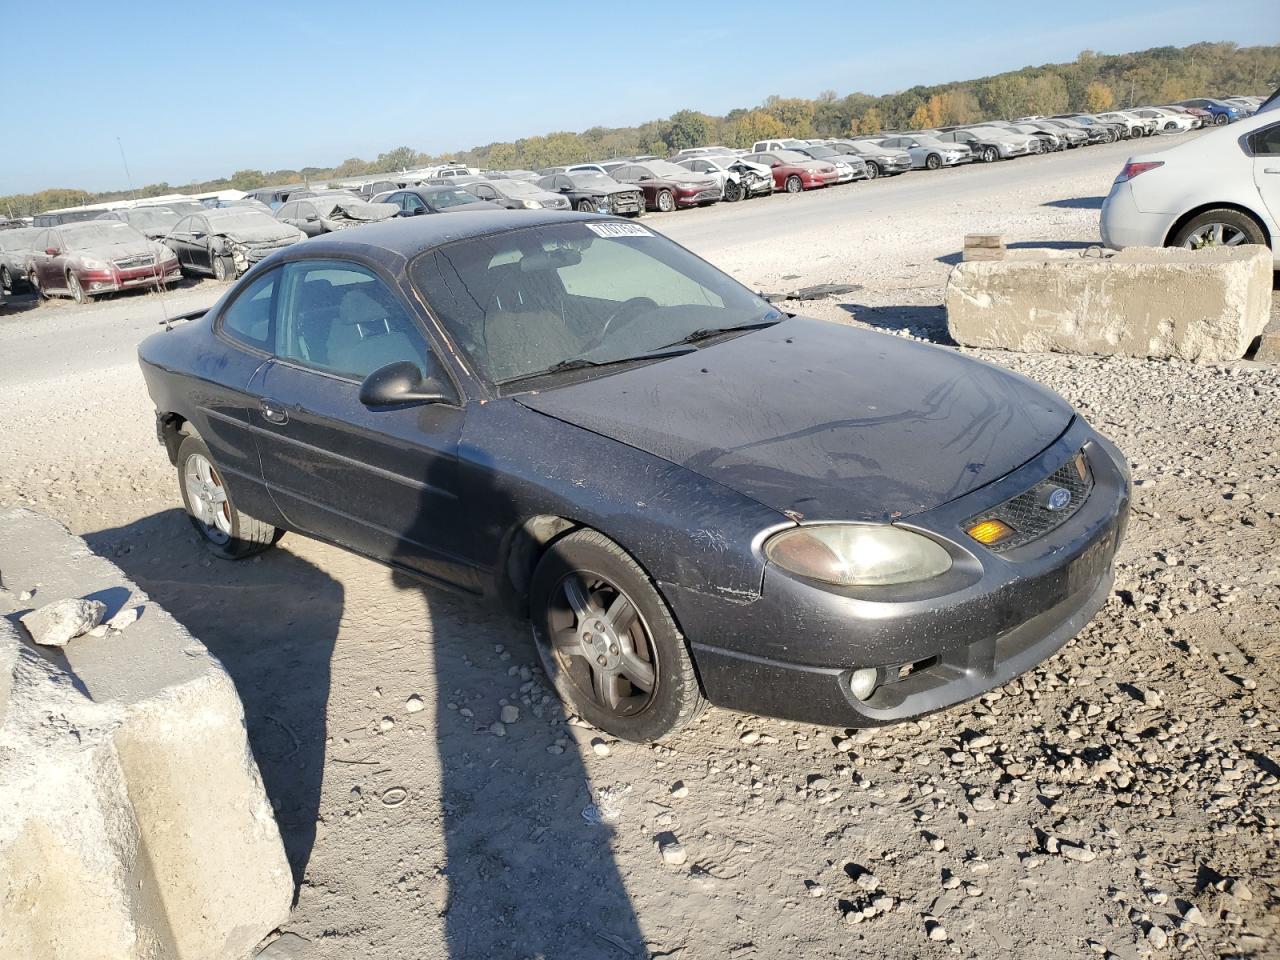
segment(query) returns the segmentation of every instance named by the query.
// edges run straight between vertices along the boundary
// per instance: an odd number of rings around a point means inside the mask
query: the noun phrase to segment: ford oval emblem
[[[1049,490],[1044,502],[1046,509],[1056,512],[1063,510],[1070,505],[1072,497],[1071,493],[1068,489],[1060,487],[1054,487]]]

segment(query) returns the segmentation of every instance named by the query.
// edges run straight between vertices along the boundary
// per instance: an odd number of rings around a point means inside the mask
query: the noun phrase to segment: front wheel
[[[545,671],[566,705],[595,727],[621,739],[636,742],[653,742],[688,725],[705,705],[686,644],[666,604],[643,569],[616,544],[595,530],[579,530],[554,541],[537,565],[530,588],[530,609],[534,638]]]
[[[1221,114],[1216,117],[1214,121],[1215,125],[1224,125],[1229,122],[1229,118],[1226,114]]]
[[[670,212],[674,211],[676,206],[674,196],[669,190],[663,190],[658,193],[656,200],[657,209],[661,212]]]
[[[881,172],[878,164],[874,162],[868,162],[866,165],[866,173],[868,179],[877,179],[881,174]]]
[[[27,283],[30,290],[34,293],[38,300],[44,300],[48,298],[39,285],[37,273],[34,268],[28,272],[27,279]]]
[[[0,290],[8,292],[13,291],[13,279],[6,265],[0,268]]]
[[[981,160],[985,163],[992,163],[999,159],[998,149],[993,146],[985,146],[981,153]]]
[[[785,184],[786,193],[797,194],[803,191],[803,183],[802,178],[798,175],[793,174],[787,177]]]
[[[725,184],[723,193],[723,197],[726,202],[736,202],[743,199],[744,193],[743,186],[738,182],[729,179]]]
[[[66,276],[67,288],[74,302],[82,305],[88,302],[88,297],[83,288],[76,273],[70,271]]]
[[[938,170],[942,165],[940,156],[936,154],[929,154],[926,159],[925,166],[930,170]]]
[[[596,208],[594,204],[588,199],[582,199],[577,202],[576,208],[578,212],[589,213],[595,212]]]
[[[182,499],[192,525],[209,551],[224,559],[243,559],[260,552],[275,543],[284,531],[238,511],[205,443],[197,436],[187,435],[178,449],[177,470]]]
[[[214,279],[220,282],[226,282],[236,277],[236,271],[232,258],[211,251],[210,257]]]

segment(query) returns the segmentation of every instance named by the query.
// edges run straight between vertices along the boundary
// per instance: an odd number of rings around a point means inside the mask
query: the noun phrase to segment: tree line
[[[855,92],[842,97],[830,89],[813,98],[771,96],[755,107],[734,109],[720,117],[689,109],[632,127],[595,127],[579,132],[554,132],[442,155],[429,155],[403,145],[368,160],[352,157],[335,166],[265,171],[245,169],[220,179],[174,186],[167,183],[150,184],[135,191],[119,190],[96,193],[72,189],[51,189],[29,194],[0,197],[0,216],[29,216],[40,211],[95,202],[227,189],[248,190],[268,185],[301,182],[309,183],[406,170],[451,160],[488,169],[539,169],[552,165],[647,153],[665,156],[687,147],[711,143],[748,148],[757,140],[787,137],[831,137],[933,127],[1034,114],[1049,115],[1073,111],[1096,112],[1147,104],[1169,103],[1195,96],[1270,93],[1280,82],[1280,45],[1245,47],[1227,42],[1204,42],[1181,48],[1165,47],[1110,56],[1086,49],[1071,63],[1041,65],[961,82],[924,86],[879,96]]]

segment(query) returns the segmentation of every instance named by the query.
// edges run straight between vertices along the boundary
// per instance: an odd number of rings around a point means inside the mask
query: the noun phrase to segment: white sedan
[[[1197,121],[1191,115],[1157,107],[1139,109],[1132,111],[1139,117],[1155,121],[1155,133],[1162,134],[1185,133],[1197,128]]]
[[[1261,113],[1227,126],[1217,127],[1189,142],[1161,151],[1131,157],[1114,183],[1101,211],[1101,232],[1104,245],[1117,249],[1129,246],[1183,246],[1195,249],[1218,245],[1261,244],[1270,246],[1280,261],[1280,149],[1280,111]]]

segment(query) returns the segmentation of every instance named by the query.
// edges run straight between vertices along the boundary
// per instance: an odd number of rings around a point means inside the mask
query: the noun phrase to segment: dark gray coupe
[[[670,240],[632,221],[574,213],[494,211],[390,221],[289,246],[256,265],[205,316],[144,341],[139,358],[192,525],[216,554],[238,559],[264,549],[288,530],[328,540],[435,583],[500,599],[530,618],[545,671],[569,707],[602,730],[637,742],[657,739],[687,724],[705,703],[830,725],[873,727],[968,700],[1032,668],[1076,634],[1107,598],[1130,497],[1125,458],[1058,397],[1016,375],[947,350],[877,333],[786,314]]]

